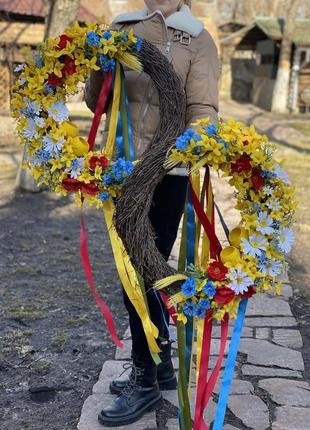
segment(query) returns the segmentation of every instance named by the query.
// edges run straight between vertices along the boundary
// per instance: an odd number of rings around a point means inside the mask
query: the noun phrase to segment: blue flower
[[[210,136],[214,136],[217,132],[217,128],[216,124],[212,124],[208,125],[205,129],[205,130],[209,137]]]
[[[101,68],[104,72],[107,72],[114,69],[116,64],[115,60],[113,59],[109,59],[106,55],[102,54],[99,57],[99,61]]]
[[[276,174],[272,172],[267,169],[263,169],[261,173],[263,177],[268,179],[272,178],[276,178]]]
[[[138,54],[141,50],[143,45],[143,40],[141,38],[137,38],[136,44],[135,46],[135,50]]]
[[[229,150],[229,143],[223,139],[221,137],[219,140],[218,138],[218,143],[222,144],[224,149],[227,150]]]
[[[110,196],[108,192],[102,192],[99,197],[102,202],[106,201],[109,197]]]
[[[124,35],[120,35],[122,36],[120,37],[122,42],[127,42],[128,40],[128,35],[126,34],[122,34]]]
[[[201,141],[201,137],[199,133],[193,133],[195,134],[191,135],[191,138],[196,142]]]
[[[191,301],[186,301],[183,307],[183,311],[185,315],[190,316],[194,316],[196,307],[195,303]]]
[[[181,150],[183,150],[187,148],[189,144],[189,142],[183,135],[179,137],[178,137],[176,141],[176,149]]]
[[[112,182],[112,177],[110,175],[106,174],[103,178],[103,180],[102,181],[104,185],[110,185]]]
[[[184,295],[188,297],[190,297],[194,296],[196,291],[196,287],[194,278],[190,277],[181,285],[181,290]]]
[[[110,31],[106,31],[104,32],[102,37],[107,40],[109,40],[112,36],[112,35]]]
[[[208,296],[213,297],[215,295],[216,291],[216,287],[214,283],[212,281],[208,280],[202,289],[204,293]]]
[[[46,164],[49,160],[51,156],[49,152],[42,149],[39,149],[35,151],[35,155],[36,156],[32,157],[32,161],[33,165],[37,166],[42,164],[42,163]]]
[[[272,226],[274,229],[279,229],[280,225],[281,227],[281,222],[277,220],[274,220]]]
[[[56,89],[48,84],[45,84],[44,87],[44,93],[47,94],[55,94],[56,90]]]
[[[77,178],[81,173],[82,170],[84,166],[84,158],[80,157],[73,160],[72,161],[71,166],[68,171],[69,171],[71,178],[77,179]]]
[[[206,315],[206,308],[204,308],[198,305],[199,306],[194,307],[194,316],[198,317],[199,318],[204,318]]]
[[[43,57],[42,57],[40,53],[35,53],[34,56],[34,61],[36,66],[41,69],[44,65]]]
[[[200,307],[206,310],[210,308],[211,304],[210,306],[210,301],[207,299],[201,299],[198,304],[199,306]]]
[[[91,31],[87,33],[86,42],[88,45],[95,46],[99,46],[100,44],[100,36],[96,34],[97,33]]]

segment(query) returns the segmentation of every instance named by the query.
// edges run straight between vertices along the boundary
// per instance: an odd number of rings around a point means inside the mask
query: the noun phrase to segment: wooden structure
[[[279,58],[284,24],[283,18],[261,17],[256,17],[254,23],[246,27],[241,25],[229,34],[229,28],[232,28],[232,24],[221,27],[222,33],[221,42],[222,46],[234,46],[234,53],[231,59],[232,67],[232,73],[231,96],[237,100],[251,102],[267,110],[271,110],[271,105]],[[289,111],[300,112],[306,112],[309,108],[310,76],[310,19],[297,19],[292,39],[293,45],[291,63],[291,71],[288,104]],[[239,72],[242,67],[248,71],[248,76]],[[243,91],[234,91],[235,87],[243,88]]]
[[[9,114],[10,108],[10,89],[13,78],[13,70],[19,64],[25,61],[25,57],[30,50],[34,50],[43,41],[45,28],[44,21],[46,12],[42,0],[0,0],[0,114]],[[98,15],[84,7],[82,2],[78,18],[82,22],[88,20],[96,20]]]

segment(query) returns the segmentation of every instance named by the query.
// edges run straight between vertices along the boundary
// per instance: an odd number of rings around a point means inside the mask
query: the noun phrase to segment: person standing
[[[189,7],[190,2],[181,0],[144,0],[145,8],[134,12],[120,15],[112,22],[112,29],[125,30],[132,28],[135,35],[152,43],[166,56],[181,79],[186,95],[186,129],[193,121],[210,116],[212,123],[218,120],[218,84],[220,69],[217,48],[211,36],[200,21],[193,16]],[[106,426],[125,425],[139,420],[145,412],[156,409],[162,402],[161,390],[175,389],[177,384],[171,359],[171,341],[169,337],[169,315],[156,291],[147,286],[147,297],[151,318],[159,331],[158,343],[161,349],[160,357],[162,362],[157,366],[152,359],[140,319],[123,289],[124,302],[129,315],[129,321],[132,338],[132,369],[129,377],[112,381],[110,385],[110,391],[118,395],[112,404],[103,408],[98,417],[99,421]],[[156,236],[156,246],[167,261],[177,235],[178,228],[183,212],[188,184],[188,177],[185,168],[173,168],[164,178],[155,191],[149,217]],[[159,104],[157,91],[148,75],[142,72],[126,71],[125,78],[132,121],[135,155],[137,160],[149,146],[159,123]],[[85,87],[85,102],[94,113],[104,77],[104,72],[93,72]]]

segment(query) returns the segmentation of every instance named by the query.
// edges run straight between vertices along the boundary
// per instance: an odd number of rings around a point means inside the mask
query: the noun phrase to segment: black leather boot
[[[164,391],[167,390],[173,390],[177,388],[177,381],[173,367],[171,356],[171,347],[172,341],[169,340],[161,343],[160,347],[162,351],[159,354],[162,362],[157,366],[157,379],[159,386],[160,390]],[[133,378],[132,371],[129,375],[122,378],[121,377],[112,381],[110,384],[110,392],[113,394],[120,394],[129,380]]]
[[[104,425],[110,427],[123,426],[138,421],[146,412],[155,410],[162,405],[162,396],[157,382],[156,367],[155,363],[149,363],[146,365],[135,361],[132,366],[131,376],[128,380],[122,391],[110,406],[103,408],[98,417],[99,422]]]

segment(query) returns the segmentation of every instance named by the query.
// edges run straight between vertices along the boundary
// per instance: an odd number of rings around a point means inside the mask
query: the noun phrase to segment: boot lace
[[[125,397],[130,397],[135,390],[144,374],[144,368],[141,368],[136,366],[132,363],[125,363],[123,366],[125,370],[122,374],[127,370],[131,368],[131,371],[128,378],[128,381],[124,387],[121,393],[121,394],[127,396]]]

